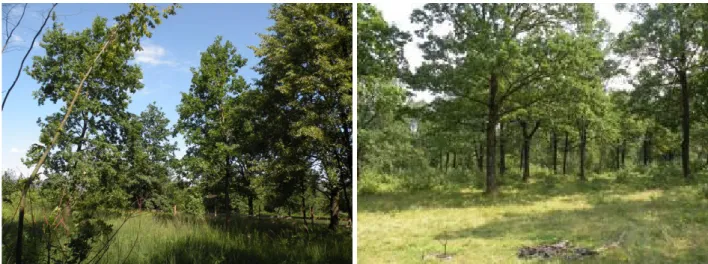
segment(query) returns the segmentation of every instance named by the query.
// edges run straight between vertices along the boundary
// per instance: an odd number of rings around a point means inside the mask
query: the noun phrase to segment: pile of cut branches
[[[594,249],[579,247],[574,247],[568,240],[563,240],[557,243],[548,245],[529,246],[525,246],[519,249],[518,253],[518,257],[524,259],[540,258],[545,259],[557,257],[567,259],[580,259],[589,256],[598,255],[599,251]]]

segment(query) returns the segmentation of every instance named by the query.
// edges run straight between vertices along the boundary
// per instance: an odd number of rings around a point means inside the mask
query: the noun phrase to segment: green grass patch
[[[352,246],[351,231],[344,227],[335,232],[327,229],[326,221],[317,221],[305,232],[302,220],[288,219],[261,219],[240,216],[231,218],[228,222],[225,218],[182,216],[174,217],[169,214],[146,212],[139,212],[126,222],[115,237],[108,250],[99,263],[352,263]],[[29,216],[26,220],[25,257],[29,263],[46,263],[46,234],[43,229],[41,212],[36,211],[34,217],[38,220],[33,223]],[[16,236],[16,219],[10,219],[15,207],[11,204],[4,204],[3,217],[5,228],[3,232],[3,259],[13,253]],[[124,219],[114,218],[108,222],[118,229]],[[95,255],[90,253],[89,259]]]
[[[524,260],[517,258],[517,250],[523,246],[555,243],[560,240],[568,240],[577,246],[596,248],[619,241],[619,246],[604,251],[598,256],[577,260],[553,260],[549,262],[590,263],[708,263],[708,200],[705,196],[704,183],[685,183],[679,176],[655,175],[669,170],[658,168],[657,173],[636,175],[628,172],[603,174],[591,176],[589,182],[578,182],[575,176],[550,175],[532,178],[530,183],[510,182],[501,188],[499,194],[491,197],[483,195],[481,189],[473,185],[424,191],[389,192],[365,194],[358,197],[358,263],[405,263],[440,262],[440,260],[423,260],[427,254],[443,253],[443,243],[447,243],[447,253],[454,255],[450,263],[534,263],[540,260]],[[698,179],[708,179],[704,172],[695,174]]]

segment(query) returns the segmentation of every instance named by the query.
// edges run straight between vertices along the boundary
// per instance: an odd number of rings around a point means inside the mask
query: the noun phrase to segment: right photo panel
[[[531,4],[519,3],[457,4],[439,3],[421,4],[389,2],[357,5],[357,231],[357,258],[359,263],[523,263],[539,261],[593,263],[708,263],[708,72],[708,4]]]

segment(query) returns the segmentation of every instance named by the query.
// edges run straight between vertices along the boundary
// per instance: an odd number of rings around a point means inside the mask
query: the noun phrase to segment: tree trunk
[[[683,136],[682,145],[682,163],[683,175],[685,179],[691,179],[689,164],[690,146],[689,142],[690,136],[690,115],[689,108],[690,96],[687,78],[687,74],[685,70],[682,70],[678,72],[681,89],[682,123],[682,138]],[[685,54],[682,54],[681,58],[685,63]]]
[[[562,169],[564,176],[567,172],[567,160],[569,149],[569,142],[568,133],[566,130],[565,135],[564,144],[563,165]]]
[[[249,215],[252,216],[254,215],[253,197],[252,195],[248,195],[247,200],[248,198],[248,205]]]
[[[522,144],[522,151],[523,155],[522,160],[522,181],[527,182],[530,177],[530,146],[533,136],[539,127],[540,125],[540,121],[536,121],[531,131],[528,131],[528,123],[525,121],[519,121],[522,128],[522,135],[523,139]]]
[[[651,139],[652,135],[648,130],[645,135],[645,138],[643,142],[643,162],[646,167],[651,161],[650,157],[651,153],[650,148],[651,150]]]
[[[344,198],[344,204],[346,207],[347,214],[349,217],[349,219],[352,219],[353,215],[353,206],[352,206],[348,195],[347,192],[346,186],[342,186],[342,191]]]
[[[302,209],[303,221],[306,228],[308,223],[307,224],[306,207],[307,209],[306,204],[304,193],[302,196],[301,194],[301,207]],[[333,198],[330,198],[330,202],[331,200]]]
[[[617,146],[615,149],[615,162],[616,168],[618,171],[621,167],[621,146]]]
[[[330,196],[330,219],[329,228],[334,230],[338,227],[339,223],[339,198],[340,192],[339,188],[336,188],[331,191]]]
[[[622,169],[623,168],[625,167],[626,147],[626,140],[623,140],[622,143],[622,148],[620,161]]]
[[[528,132],[528,125],[526,121],[519,121],[522,131],[522,138],[521,155],[522,153],[520,162],[522,171],[522,181],[527,182],[530,176],[528,158],[530,142],[527,136]]]
[[[454,151],[453,153],[453,169],[456,169],[457,161],[457,155]]]
[[[499,147],[499,173],[500,175],[504,175],[506,169],[505,158],[505,144],[504,127],[504,123],[500,123]]]
[[[439,156],[440,159],[438,163],[438,168],[441,172],[443,169],[443,156],[442,151],[440,151]]]
[[[226,211],[227,218],[230,217],[230,213],[231,215],[233,209],[231,205],[230,190],[230,184],[231,174],[230,165],[227,157],[227,165],[225,181],[224,190],[225,188],[225,195]]]
[[[522,143],[520,147],[520,153],[519,158],[520,156],[519,163],[519,168],[522,172],[523,175],[524,162],[525,158],[525,150],[523,142]]]
[[[314,227],[314,206],[311,205],[310,208],[310,215],[311,223]]]
[[[450,157],[450,153],[448,152],[446,152],[445,170],[446,173],[448,170]]]
[[[477,165],[478,169],[480,172],[484,172],[484,160],[483,147],[481,142],[478,147],[475,151],[476,154],[477,152]]]
[[[527,183],[530,177],[530,163],[529,159],[530,149],[530,140],[525,138],[523,141],[523,151],[524,155],[523,162],[523,173],[522,180]]]
[[[495,175],[496,134],[496,126],[499,121],[499,110],[497,104],[496,98],[498,90],[498,83],[496,74],[490,75],[488,110],[488,117],[486,129],[486,149],[487,153],[486,172],[486,180],[485,193],[490,194],[495,193],[497,189]]]
[[[587,127],[583,120],[580,126],[580,146],[579,144],[580,150],[580,180],[582,181],[586,181],[587,179],[585,173],[585,166],[586,139]]]
[[[551,145],[552,151],[551,149],[552,157],[552,161],[553,173],[556,174],[557,174],[557,148],[558,150],[557,141],[557,134],[554,129],[551,133],[551,141],[552,141]]]

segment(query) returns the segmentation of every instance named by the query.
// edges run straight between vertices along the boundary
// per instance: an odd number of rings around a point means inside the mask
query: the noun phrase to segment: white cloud
[[[178,64],[175,62],[170,60],[164,59],[165,55],[167,54],[166,50],[162,47],[158,45],[154,44],[143,44],[142,46],[143,50],[136,52],[135,60],[140,63],[152,65],[162,65],[175,66]]]
[[[18,35],[17,34],[13,34],[11,38],[11,42],[24,42],[24,39]]]
[[[12,147],[11,150],[12,153],[20,153],[20,150],[18,148],[14,147]]]

